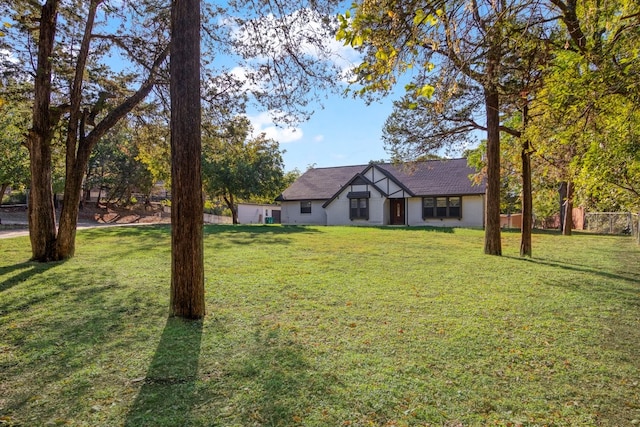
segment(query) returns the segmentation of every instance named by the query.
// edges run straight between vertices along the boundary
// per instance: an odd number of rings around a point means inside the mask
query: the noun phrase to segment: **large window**
[[[423,219],[432,218],[461,218],[461,197],[457,196],[455,197],[427,197],[423,198]]]
[[[357,219],[361,219],[368,220],[369,216],[368,213],[369,209],[368,206],[368,198],[350,198],[350,219],[352,220]]]
[[[311,201],[301,201],[300,204],[300,213],[303,214],[310,214],[312,213],[311,206]]]

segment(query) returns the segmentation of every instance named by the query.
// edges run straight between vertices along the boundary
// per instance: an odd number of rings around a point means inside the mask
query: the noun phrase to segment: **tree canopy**
[[[277,142],[266,138],[264,134],[256,136],[251,136],[252,129],[247,119],[241,117],[234,120],[221,129],[210,129],[205,138],[203,153],[203,169],[204,191],[212,199],[221,198],[232,212],[234,224],[238,222],[237,211],[237,202],[242,201],[256,201],[273,200],[287,185],[284,176],[282,155]]]
[[[426,4],[409,0],[398,2],[376,2],[364,0],[356,3],[341,17],[337,38],[362,51],[363,59],[353,76],[355,94],[370,99],[388,95],[398,82],[408,80],[403,98],[394,103],[394,111],[385,124],[384,140],[396,159],[413,159],[429,152],[453,148],[460,150],[474,144],[479,132],[486,132],[486,152],[484,156],[488,186],[486,253],[500,254],[499,235],[495,222],[499,211],[500,153],[502,144],[517,144],[521,159],[523,211],[528,219],[532,214],[530,156],[553,167],[556,180],[581,184],[575,195],[585,201],[586,194],[604,196],[606,192],[637,191],[637,154],[634,123],[638,97],[638,65],[640,10],[637,2],[622,0],[608,2],[551,0],[543,1],[514,0],[505,2],[440,0]],[[521,254],[530,256],[530,236],[524,236],[524,225]],[[628,118],[626,130],[616,116]],[[501,143],[500,132],[510,136]]]
[[[165,115],[169,110],[167,55],[169,51],[169,27],[170,5],[154,0],[124,3],[108,0],[96,0],[80,3],[63,0],[49,0],[41,4],[24,0],[0,5],[1,12],[11,23],[2,39],[4,71],[18,73],[29,90],[22,91],[23,97],[34,105],[31,129],[26,143],[31,153],[31,198],[30,227],[34,259],[44,261],[67,258],[75,252],[75,230],[82,180],[92,151],[109,130],[146,100],[164,110]],[[330,18],[335,2],[261,2],[243,1],[224,6],[206,3],[202,10],[203,82],[200,92],[207,108],[219,115],[219,120],[244,112],[248,101],[266,107],[279,122],[291,122],[309,117],[311,100],[315,102],[319,94],[335,84],[337,70],[330,66],[328,44],[335,25]],[[58,229],[53,211],[52,174],[52,148],[56,140],[64,141],[65,158],[64,202]],[[147,160],[157,176],[162,176],[162,163],[151,164],[150,150],[141,150],[141,157]]]

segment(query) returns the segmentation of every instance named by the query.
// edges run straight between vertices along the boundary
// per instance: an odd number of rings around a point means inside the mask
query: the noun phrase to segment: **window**
[[[435,198],[430,197],[428,198],[424,198],[423,201],[423,218],[431,218],[436,217],[435,208]]]
[[[368,220],[368,198],[350,198],[350,219],[352,220],[357,219],[361,219]]]
[[[455,197],[427,197],[423,198],[423,219],[430,218],[461,218],[461,197],[457,196]]]
[[[300,213],[303,214],[310,214],[312,213],[311,208],[311,201],[301,201],[300,204]]]

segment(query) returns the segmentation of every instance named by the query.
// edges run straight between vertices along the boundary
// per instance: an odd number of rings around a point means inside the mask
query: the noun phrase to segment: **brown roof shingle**
[[[364,172],[368,167],[379,167],[416,196],[459,195],[481,194],[485,193],[485,184],[473,185],[469,176],[475,173],[475,169],[468,166],[466,159],[450,159],[448,160],[434,160],[402,164],[393,164],[389,163],[381,164],[348,166],[312,169],[308,170],[280,195],[277,200],[328,200],[350,180],[357,174]]]

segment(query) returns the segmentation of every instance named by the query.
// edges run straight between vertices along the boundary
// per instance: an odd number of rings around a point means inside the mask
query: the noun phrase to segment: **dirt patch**
[[[86,205],[79,213],[79,217],[88,221],[93,221],[100,224],[121,224],[144,223],[148,224],[159,223],[170,223],[170,214],[163,212],[161,205],[152,205],[147,207],[141,206],[136,206],[127,208],[108,206],[110,207],[103,206],[88,208]]]
[[[170,214],[163,212],[161,205],[124,207],[99,205],[97,207],[95,203],[88,203],[78,212],[78,225],[105,224],[126,224],[143,223],[148,224],[159,223],[170,223]],[[0,206],[0,229],[12,229],[26,227],[28,223],[28,216],[26,206],[14,206],[4,207]],[[59,219],[60,212],[58,209],[57,215]]]

